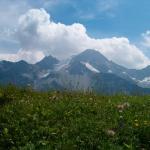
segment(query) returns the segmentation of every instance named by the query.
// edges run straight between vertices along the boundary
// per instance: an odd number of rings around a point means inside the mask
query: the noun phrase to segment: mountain
[[[147,66],[147,67],[140,70],[132,69],[127,70],[127,74],[136,82],[136,84],[142,87],[150,88],[150,66]]]
[[[39,90],[49,90],[47,89],[56,90],[71,90],[94,91],[108,94],[123,93],[129,94],[136,93],[143,93],[145,94],[150,93],[150,90],[145,88],[149,85],[147,81],[150,80],[150,66],[140,70],[132,69],[128,69],[117,64],[109,60],[103,55],[97,51],[89,49],[65,61],[60,61],[52,56],[47,56],[39,62],[35,64],[29,64],[25,61],[21,61],[14,63],[15,62],[1,61],[0,64],[0,84],[5,84],[12,83],[20,86],[24,86],[31,85],[34,89]]]
[[[136,95],[140,93],[146,94],[150,93],[150,90],[148,89],[142,88],[135,84],[129,81],[125,80],[124,79],[117,76],[113,74],[107,74],[103,73],[99,76],[97,76],[92,79],[94,79],[93,82],[93,91],[94,91],[110,94],[120,93],[131,94],[136,94]]]
[[[124,72],[122,71],[126,69],[125,68],[116,64],[111,61],[110,61],[100,53],[99,52],[94,50],[89,49],[76,56],[72,59],[69,66],[70,66],[69,69],[70,73],[78,73],[78,71],[76,72],[75,70],[79,70],[77,69],[78,67],[80,71],[80,66],[82,65],[86,66],[90,71],[91,66],[96,69],[95,72],[97,69],[97,72],[110,73],[117,73]]]
[[[1,61],[0,64],[0,82],[1,84],[5,84],[12,83],[18,85],[25,86],[29,84],[33,84],[33,82],[36,77],[36,69],[33,65],[26,63],[28,62],[23,61],[15,62],[16,63],[5,61]]]
[[[38,85],[38,89],[40,89],[44,90],[48,88],[52,89],[52,86],[51,86],[53,82],[57,83],[57,89],[64,89],[75,90],[94,91],[106,93],[118,93],[116,92],[123,93],[139,93],[140,90],[142,93],[146,93],[149,91],[136,85],[136,82],[126,73],[129,69],[123,67],[113,62],[108,60],[107,58],[97,51],[89,49],[75,56],[70,60],[68,64],[64,64],[60,70],[52,73],[48,76],[40,81]]]
[[[114,74],[120,77],[133,82],[133,80],[124,72],[127,72],[128,69],[117,64],[109,60],[99,52],[94,50],[89,49],[76,56],[72,59],[69,65],[69,67],[68,69],[71,74],[78,74],[80,71],[80,74],[84,72],[83,69],[84,68],[85,70],[85,66],[89,71],[94,71],[98,73],[105,73]]]
[[[113,74],[126,80],[134,84],[136,84],[140,86],[140,87],[149,88],[150,88],[150,66],[147,66],[147,67],[140,70],[132,69],[128,69],[113,62],[107,59],[107,58],[97,51],[89,49],[74,57],[71,61],[68,69],[71,74],[85,74],[83,73],[88,72],[87,70],[99,73],[106,73]]]
[[[59,60],[58,60],[52,56],[47,56],[40,61],[41,62],[36,63],[36,67],[37,66],[41,69],[45,70],[50,69],[54,69],[54,66],[59,63]]]

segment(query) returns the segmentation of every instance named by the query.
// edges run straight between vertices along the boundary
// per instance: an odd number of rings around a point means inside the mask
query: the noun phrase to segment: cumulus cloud
[[[77,54],[82,51],[89,48],[98,50],[108,58],[119,64],[129,68],[140,68],[144,67],[149,64],[149,60],[135,45],[131,44],[127,38],[123,37],[119,38],[115,37],[104,39],[97,39],[89,37],[86,31],[86,28],[82,24],[76,23],[71,25],[67,25],[60,23],[56,23],[52,21],[50,15],[43,9],[31,9],[20,17],[19,20],[18,27],[16,35],[22,49],[16,55],[11,58],[22,59],[20,58],[26,59],[31,62],[35,62],[43,57],[43,55],[47,55],[51,54],[61,59],[63,59],[72,55]],[[37,58],[30,59],[32,56]]]
[[[91,39],[91,44],[92,48],[96,49],[98,50],[108,58],[119,64],[128,68],[142,68],[148,65],[150,62],[148,58],[134,45],[130,43],[130,42],[127,38],[123,37],[118,38],[114,37],[113,38],[105,39]]]
[[[84,45],[88,42],[86,42],[89,38],[86,33],[86,30],[84,26],[75,22],[73,25],[66,25],[59,23],[55,23],[50,19],[50,15],[43,9],[37,10],[39,9],[32,9],[22,16],[20,17],[17,35],[21,45],[23,49],[41,50],[46,54],[52,54],[57,56],[60,58],[64,58],[65,56],[67,57],[80,51],[85,49]],[[87,40],[84,43],[83,40]]]

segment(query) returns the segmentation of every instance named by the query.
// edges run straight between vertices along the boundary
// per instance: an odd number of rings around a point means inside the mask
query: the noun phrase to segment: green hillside
[[[150,96],[126,96],[122,95],[110,96],[106,96],[90,93],[68,92],[35,92],[30,89],[19,89],[12,86],[9,86],[4,88],[0,88],[0,150],[38,150],[88,150],[94,150],[98,149],[103,150],[124,150],[128,149],[135,150],[148,150],[150,147]]]

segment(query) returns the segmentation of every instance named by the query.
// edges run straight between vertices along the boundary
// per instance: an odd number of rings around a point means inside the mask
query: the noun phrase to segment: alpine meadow
[[[38,0],[0,0],[0,150],[150,150],[150,50],[150,13],[149,8],[150,4],[149,0],[142,1],[132,0]]]

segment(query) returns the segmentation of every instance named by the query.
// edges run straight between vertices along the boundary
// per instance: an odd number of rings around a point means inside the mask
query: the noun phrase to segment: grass
[[[77,150],[75,149],[84,150],[88,149],[93,150],[124,150],[128,149],[133,150],[148,150],[150,147],[150,96],[127,96],[123,95],[107,96],[91,93],[69,92],[35,92],[30,89],[19,89],[13,86],[9,86],[4,88],[0,88],[0,150],[38,150]]]

